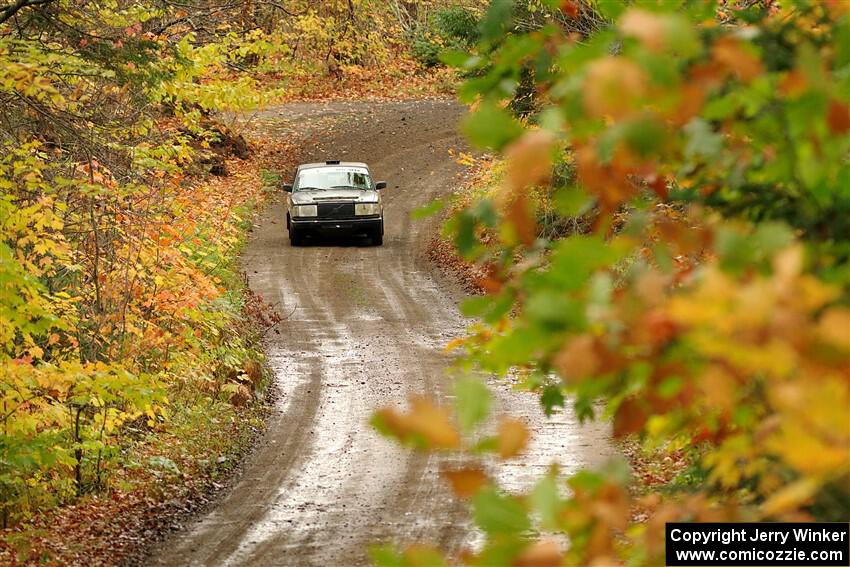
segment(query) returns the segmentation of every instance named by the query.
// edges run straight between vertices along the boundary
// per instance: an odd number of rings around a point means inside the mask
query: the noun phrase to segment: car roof
[[[325,167],[338,167],[342,166],[347,167],[361,167],[368,170],[367,164],[360,162],[338,161],[325,161],[327,162],[306,163],[298,166],[297,171],[300,171],[304,169],[320,168]]]

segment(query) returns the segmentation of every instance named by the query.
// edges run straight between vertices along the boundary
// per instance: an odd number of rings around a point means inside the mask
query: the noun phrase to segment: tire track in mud
[[[384,247],[369,247],[357,242],[327,241],[294,249],[289,246],[281,202],[272,204],[260,220],[243,259],[251,288],[290,315],[265,347],[281,397],[263,442],[246,464],[243,475],[215,509],[165,542],[150,559],[153,565],[347,566],[368,564],[365,547],[371,542],[434,542],[449,552],[476,541],[463,505],[453,501],[438,475],[440,462],[454,458],[414,454],[377,435],[367,424],[373,410],[383,405],[403,403],[410,394],[421,393],[446,398],[446,372],[451,360],[441,348],[467,326],[456,308],[461,293],[429,267],[423,251],[434,224],[410,221],[408,212],[457,186],[460,169],[446,150],[464,147],[455,127],[464,110],[451,101],[434,100],[411,102],[366,102],[300,103],[269,109],[253,117],[252,128],[266,136],[296,136],[304,141],[304,161],[332,159],[368,161],[376,178],[388,180]],[[569,470],[593,460],[592,453],[606,435],[602,429],[585,435],[568,416],[553,428],[544,421],[534,396],[512,395],[504,384],[493,384],[501,405],[526,417],[541,440],[527,460],[529,468],[494,463],[492,473],[512,487],[526,486],[530,472],[539,473],[567,444],[586,443],[593,449],[567,447]]]

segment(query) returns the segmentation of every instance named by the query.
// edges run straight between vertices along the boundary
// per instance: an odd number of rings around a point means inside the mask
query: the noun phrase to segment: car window
[[[341,188],[348,188],[364,190],[370,190],[374,188],[368,172],[365,168],[349,167],[317,167],[303,170],[299,173],[294,185],[294,191],[305,190]]]

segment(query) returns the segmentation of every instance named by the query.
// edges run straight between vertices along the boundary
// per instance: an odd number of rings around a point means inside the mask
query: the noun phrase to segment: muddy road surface
[[[414,454],[377,435],[367,423],[373,410],[383,405],[403,403],[411,393],[426,394],[447,400],[450,390],[446,370],[451,362],[442,347],[468,325],[458,312],[459,290],[428,264],[423,249],[435,229],[434,222],[411,221],[409,211],[459,186],[461,169],[447,150],[464,148],[456,127],[464,110],[451,101],[428,100],[412,102],[364,102],[300,103],[271,108],[251,118],[250,128],[265,136],[292,136],[304,143],[304,161],[335,159],[369,162],[375,179],[385,180],[385,245],[374,248],[365,241],[326,240],[295,248],[289,245],[280,198],[261,217],[243,260],[252,289],[274,304],[286,318],[268,341],[267,352],[280,396],[263,442],[246,463],[243,474],[213,510],[164,542],[149,560],[152,565],[350,566],[368,564],[366,547],[373,542],[432,542],[448,552],[476,544],[477,536],[462,505],[454,501],[440,479],[438,457]],[[536,436],[523,463],[492,463],[491,472],[509,488],[524,488],[543,473],[550,462],[559,461],[566,472],[602,459],[608,452],[604,426],[580,427],[569,413],[545,421],[534,396],[512,393],[506,385],[493,383],[503,410],[527,418]]]

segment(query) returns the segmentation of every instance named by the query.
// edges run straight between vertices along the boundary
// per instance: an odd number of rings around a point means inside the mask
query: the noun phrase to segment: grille
[[[353,202],[345,202],[341,203],[318,203],[318,218],[327,219],[350,219],[355,217],[355,206]]]

